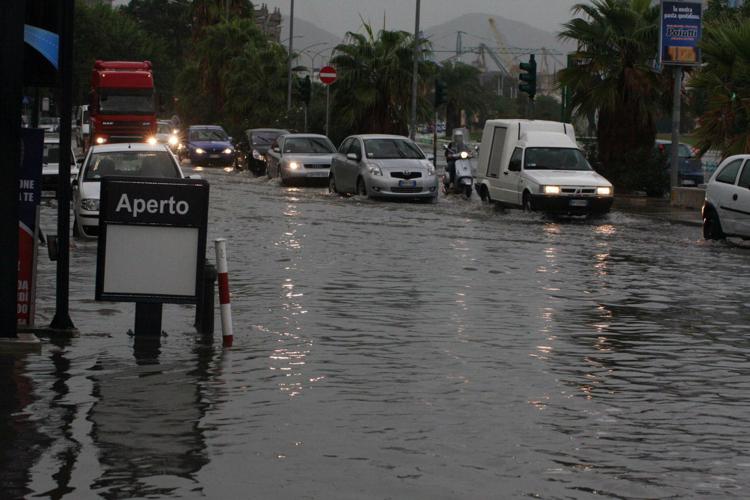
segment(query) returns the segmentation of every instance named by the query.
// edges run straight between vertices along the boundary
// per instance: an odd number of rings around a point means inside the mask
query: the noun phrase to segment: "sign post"
[[[326,118],[325,133],[327,137],[329,134],[330,106],[330,86],[337,80],[337,74],[336,70],[333,66],[327,65],[322,68],[319,72],[319,78],[322,84],[326,85]]]
[[[116,177],[104,177],[101,187],[100,218],[96,280],[96,300],[136,303],[135,336],[158,336],[161,332],[161,311],[163,303],[197,303],[200,298],[205,258],[209,187],[205,180]]]
[[[672,0],[662,0],[661,5],[659,48],[659,61],[662,66],[673,66],[674,90],[673,101],[672,124],[670,183],[671,187],[677,187],[679,182],[679,148],[681,104],[682,66],[699,66],[701,62],[701,50],[699,46],[702,33],[702,6],[700,2]]]

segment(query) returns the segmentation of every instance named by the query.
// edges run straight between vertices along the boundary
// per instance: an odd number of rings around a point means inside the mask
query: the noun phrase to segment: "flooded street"
[[[502,211],[473,200],[442,196],[437,204],[389,203],[330,195],[324,187],[281,188],[278,183],[240,173],[206,172],[211,188],[209,239],[227,237],[235,335],[233,349],[222,349],[218,313],[214,340],[195,335],[193,306],[165,305],[161,345],[136,342],[132,336],[134,305],[94,302],[96,242],[74,242],[71,254],[71,317],[82,333],[73,339],[46,339],[41,354],[2,358],[0,491],[2,498],[281,498],[285,499],[420,498],[734,498],[750,497],[750,249],[703,241],[699,227],[672,224],[618,209],[598,220],[556,220],[515,210]],[[48,325],[54,313],[54,265],[41,249],[38,324]],[[54,210],[44,206],[43,226],[50,229]]]

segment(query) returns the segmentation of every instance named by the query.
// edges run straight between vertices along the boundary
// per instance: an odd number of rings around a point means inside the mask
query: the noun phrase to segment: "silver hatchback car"
[[[406,137],[394,135],[354,135],[344,140],[339,149],[338,153],[333,156],[329,178],[329,191],[337,193],[353,193],[370,197],[420,199],[436,200],[438,195],[438,178],[435,174],[434,166],[415,143]]]

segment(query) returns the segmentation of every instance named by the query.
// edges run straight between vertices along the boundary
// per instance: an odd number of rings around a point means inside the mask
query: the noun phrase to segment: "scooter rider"
[[[448,145],[445,153],[447,164],[447,168],[449,175],[450,185],[456,183],[455,174],[456,176],[455,162],[458,155],[463,151],[468,151],[468,148],[464,140],[463,132],[460,130],[455,130],[453,136],[453,140]]]

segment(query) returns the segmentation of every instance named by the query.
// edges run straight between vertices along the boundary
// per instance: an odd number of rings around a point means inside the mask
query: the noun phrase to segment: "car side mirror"
[[[347,153],[346,157],[347,159],[355,161],[359,161],[359,158],[357,154],[353,153]]]
[[[281,151],[279,147],[280,146],[275,146],[271,149],[275,152],[280,153]]]
[[[202,176],[198,174],[192,174],[188,176],[189,179],[196,180],[201,180],[202,178]]]
[[[233,138],[234,137],[230,136],[229,135],[228,140],[230,143],[233,142]]]

